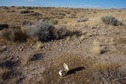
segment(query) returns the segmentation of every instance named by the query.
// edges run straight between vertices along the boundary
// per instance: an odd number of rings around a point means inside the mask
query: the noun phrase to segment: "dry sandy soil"
[[[120,26],[113,26],[104,24],[100,18],[106,15],[113,15],[125,24],[126,24],[126,10],[108,9],[83,9],[61,8],[48,8],[16,7],[0,7],[0,23],[4,24],[8,24],[10,26],[20,26],[24,27],[24,21],[28,21],[32,24],[41,19],[49,21],[51,23],[52,20],[57,20],[59,24],[54,24],[56,27],[60,25],[65,25],[69,31],[80,31],[82,34],[76,34],[70,37],[69,36],[63,39],[58,40],[54,40],[47,42],[34,42],[30,41],[25,43],[18,43],[10,42],[0,38],[0,84],[126,84],[126,25]],[[68,64],[71,71],[68,75],[64,77],[60,77],[58,73],[62,67],[64,63]],[[77,18],[88,18],[89,20],[85,22],[77,22]],[[22,13],[22,11],[27,10],[33,11],[29,13]],[[4,30],[0,30],[1,33]]]

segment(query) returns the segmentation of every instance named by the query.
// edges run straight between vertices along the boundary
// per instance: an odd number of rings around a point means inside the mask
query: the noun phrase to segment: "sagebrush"
[[[111,15],[107,16],[105,16],[101,17],[102,21],[107,24],[110,24],[116,26],[122,25],[122,22],[118,20],[118,19]]]
[[[59,39],[64,37],[65,35],[66,37],[67,31],[65,27],[63,27],[58,29],[53,26],[52,24],[46,23],[42,21],[40,21],[35,24],[36,25],[26,26],[29,28],[26,28],[26,33],[27,31],[28,36],[33,37],[33,39],[42,41],[46,41]]]

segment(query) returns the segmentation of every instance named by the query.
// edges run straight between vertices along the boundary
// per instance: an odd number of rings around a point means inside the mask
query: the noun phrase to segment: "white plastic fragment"
[[[63,68],[61,70],[60,68],[59,75],[62,77],[66,76],[68,71],[69,71],[69,69],[68,65],[64,63],[63,66]]]

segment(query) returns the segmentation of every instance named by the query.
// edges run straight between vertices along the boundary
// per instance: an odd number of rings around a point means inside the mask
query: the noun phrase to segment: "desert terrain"
[[[0,84],[126,84],[126,9],[92,9],[84,8],[86,9],[80,8],[66,8],[44,7],[14,7],[16,6],[7,7],[1,6],[0,9]],[[63,62],[67,64],[70,70],[70,72],[65,76],[61,77],[59,74],[60,68],[61,70],[63,66]],[[103,16],[113,17],[115,19],[107,23],[103,20]]]

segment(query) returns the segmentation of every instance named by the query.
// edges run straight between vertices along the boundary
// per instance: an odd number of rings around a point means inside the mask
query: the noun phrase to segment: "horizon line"
[[[87,8],[92,9],[125,9],[126,7],[122,8],[113,7],[109,8],[106,8],[102,7],[104,8],[100,7],[72,7],[68,6],[70,7],[62,6],[30,6],[26,5],[22,6],[24,5],[21,6],[9,5],[8,6],[4,5],[2,6],[0,6],[1,7],[14,7],[12,6],[17,7],[41,7],[45,8],[43,7],[56,8],[70,8],[79,9],[77,8],[82,9],[89,9]]]

